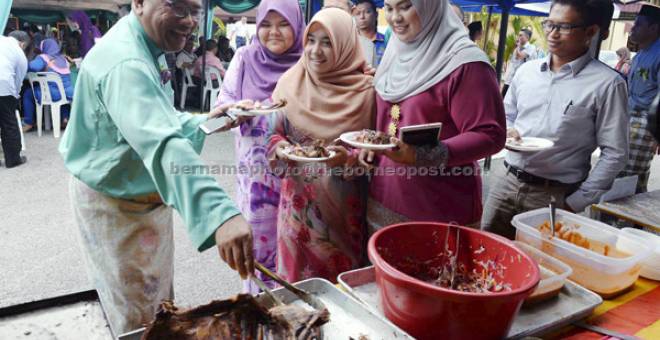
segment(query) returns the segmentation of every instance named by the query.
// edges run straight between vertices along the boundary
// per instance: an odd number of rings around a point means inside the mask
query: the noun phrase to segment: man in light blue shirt
[[[0,36],[0,137],[5,160],[5,167],[11,168],[25,163],[26,158],[20,155],[21,147],[20,127],[18,124],[15,113],[18,107],[18,99],[20,95],[21,86],[27,72],[27,60],[25,52],[26,47],[30,45],[30,39],[27,33],[20,31],[12,31],[8,37]]]
[[[630,151],[628,163],[625,169],[621,174],[623,176],[638,175],[637,193],[646,192],[652,160],[658,149],[658,144],[649,131],[648,124],[649,107],[658,93],[660,81],[660,8],[650,5],[644,5],[636,19],[630,35],[630,40],[638,44],[640,49],[634,59],[628,75],[629,98],[628,107],[630,114]]]
[[[232,201],[208,173],[199,155],[203,146],[204,136],[197,127],[207,119],[207,115],[193,115],[175,110],[169,72],[163,52],[180,51],[197,27],[202,11],[202,0],[133,0],[132,13],[120,20],[86,56],[81,67],[72,104],[71,117],[59,148],[66,167],[73,175],[70,192],[91,279],[99,294],[112,328],[117,333],[124,333],[151,321],[161,300],[172,297],[173,261],[172,207],[181,215],[193,245],[201,252],[217,245],[221,258],[245,278],[253,269],[251,230]],[[224,107],[214,112],[210,116],[222,114]]]
[[[378,12],[374,3],[373,0],[357,0],[353,12],[353,16],[357,25],[358,31],[360,38],[360,43],[368,63],[375,68],[377,68],[381,61],[387,46],[387,42],[384,35],[377,31]]]
[[[540,137],[555,142],[552,147],[536,152],[509,152],[505,162],[508,171],[505,177],[492,188],[484,209],[481,228],[511,238],[516,234],[510,222],[515,215],[538,208],[547,207],[552,198],[556,199],[558,208],[578,212],[597,202],[602,194],[609,190],[616,176],[624,168],[627,158],[628,133],[626,108],[627,93],[625,80],[615,71],[592,57],[589,47],[593,40],[603,38],[598,34],[603,18],[610,20],[614,5],[608,0],[553,0],[549,18],[542,23],[549,43],[550,53],[547,58],[530,61],[521,66],[514,78],[504,101],[509,136]],[[601,149],[600,158],[592,170],[590,157],[597,147]]]
[[[514,77],[519,67],[528,61],[537,59],[536,47],[529,42],[532,35],[532,31],[528,29],[522,29],[519,33],[516,41],[516,45],[508,62],[504,78],[504,84],[502,92],[503,97],[505,96]]]

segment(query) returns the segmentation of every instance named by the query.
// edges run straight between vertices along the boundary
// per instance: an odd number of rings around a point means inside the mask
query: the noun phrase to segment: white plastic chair
[[[61,106],[70,104],[69,100],[67,99],[62,80],[58,74],[53,72],[39,72],[35,73],[31,73],[27,76],[34,91],[34,83],[37,83],[41,91],[41,105],[35,95],[36,116],[38,133],[38,137],[42,135],[43,116],[43,110],[44,106],[49,106],[54,135],[55,139],[60,137],[61,114]],[[55,83],[60,94],[60,99],[57,101],[53,101],[50,91],[49,83]]]
[[[217,68],[208,66],[206,69],[205,74],[206,78],[203,91],[203,104],[206,105],[207,94],[209,95],[210,103],[210,107],[216,102],[219,95],[222,84],[222,79],[220,71]],[[213,79],[215,74],[215,79],[217,79],[217,86],[214,86]]]
[[[187,93],[189,88],[192,88],[197,86],[193,83],[191,69],[187,68],[185,68],[181,71],[183,71],[183,78],[181,92],[180,104],[180,108],[183,109],[185,108]]]

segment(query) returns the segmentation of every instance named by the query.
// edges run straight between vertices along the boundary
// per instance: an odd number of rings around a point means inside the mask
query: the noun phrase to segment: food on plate
[[[532,148],[537,148],[540,146],[527,141],[527,142],[522,139],[523,138],[518,138],[510,137],[512,138],[507,138],[506,143],[509,146],[521,147]]]
[[[522,146],[523,142],[524,141],[520,138],[515,138],[511,137],[506,139],[506,144],[521,146]]]
[[[245,111],[258,110],[270,110],[280,108],[286,106],[287,103],[286,100],[280,100],[271,104],[265,104],[259,101],[253,101],[255,102],[247,101],[242,101],[235,104],[233,108]]]
[[[349,340],[369,340],[369,337],[366,335],[362,334],[361,333],[357,339],[353,337],[349,337]]]
[[[205,339],[304,339],[308,340],[320,339],[320,327],[329,321],[329,313],[326,309],[321,311],[307,310],[302,307],[289,305],[274,307],[269,310],[260,305],[251,295],[241,294],[231,299],[218,301],[190,309],[179,309],[170,302],[164,302],[157,313],[155,320],[149,324],[141,340],[170,339],[190,340]]]
[[[363,129],[355,138],[355,141],[361,143],[368,144],[381,145],[390,144],[390,136],[382,132],[367,129]]]
[[[297,143],[294,145],[287,146],[284,150],[287,154],[299,157],[310,158],[324,158],[332,156],[330,152],[324,145],[324,140],[314,140],[311,144],[307,145],[301,145]]]

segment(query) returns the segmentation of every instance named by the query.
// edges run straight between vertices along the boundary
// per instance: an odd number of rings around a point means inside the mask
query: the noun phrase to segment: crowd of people
[[[14,70],[5,72],[0,76],[0,96],[4,96],[3,103],[0,107],[3,116],[1,130],[6,166],[10,168],[27,162],[27,157],[20,154],[21,147],[20,130],[28,132],[34,129],[36,108],[42,101],[42,90],[38,83],[27,78],[27,73],[50,72],[60,80],[64,93],[60,93],[60,88],[56,82],[48,81],[49,97],[55,102],[65,97],[68,101],[72,101],[74,89],[71,73],[72,66],[87,54],[101,36],[100,30],[83,11],[71,11],[66,18],[70,28],[60,33],[57,28],[45,30],[33,24],[25,23],[25,31],[14,31],[7,34],[11,39],[4,37],[0,46],[3,50],[2,67],[6,70]],[[62,128],[66,127],[69,114],[69,106],[65,105],[61,112]],[[19,111],[22,117],[20,126],[16,125],[14,112]],[[21,49],[15,49],[17,40]]]
[[[445,0],[384,0],[384,11],[390,34],[378,34],[373,1],[329,0],[307,25],[297,0],[262,0],[256,12],[257,34],[234,52],[226,71],[217,41],[205,41],[207,66],[219,69],[222,80],[220,93],[209,114],[192,114],[175,110],[165,53],[176,52],[175,67],[201,78],[202,54],[193,52],[193,35],[202,13],[202,1],[186,0],[174,2],[134,1],[132,10],[87,55],[79,74],[68,125],[59,148],[71,176],[70,193],[92,279],[114,330],[129,331],[151,320],[160,301],[172,297],[173,263],[172,210],[179,212],[195,247],[201,251],[216,246],[222,259],[245,279],[245,291],[259,291],[248,280],[255,259],[292,282],[318,276],[334,281],[339,273],[366,265],[366,241],[372,233],[390,224],[408,221],[436,221],[483,229],[512,239],[514,214],[546,206],[555,199],[559,208],[579,212],[600,199],[618,176],[639,175],[639,192],[644,191],[657,144],[648,127],[652,101],[657,97],[660,72],[660,8],[644,5],[630,35],[641,49],[631,63],[627,58],[616,71],[593,58],[601,41],[606,39],[614,5],[608,0],[554,0],[549,15],[542,25],[549,47],[548,56],[538,57],[538,49],[530,43],[531,31],[521,30],[501,89],[488,57],[474,42],[480,27],[466,28],[463,16]],[[272,115],[226,120],[235,137],[238,190],[232,201],[211,175],[204,171],[178,172],[181,168],[205,169],[200,154],[205,136],[198,128],[204,121],[224,116],[233,105],[286,100],[286,107]],[[484,207],[479,160],[501,151],[507,138],[540,137],[554,141],[553,147],[534,153],[508,152],[505,177],[495,181]],[[292,145],[312,143],[320,139],[336,156],[307,172],[290,171],[300,167],[284,151]],[[341,133],[369,128],[388,134],[394,149],[379,152],[358,149],[336,142]],[[406,144],[399,137],[403,127],[442,122],[438,143],[418,145]],[[58,72],[62,59],[46,38],[38,62]],[[12,93],[0,93],[1,107],[15,105],[15,83],[11,84]],[[22,48],[26,38],[16,32],[12,37],[15,50]],[[592,152],[602,150],[592,169]]]
[[[28,39],[23,52],[28,66],[27,73],[48,72],[56,74],[61,80],[64,91],[64,96],[68,102],[72,102],[76,75],[71,72],[78,67],[88,52],[102,36],[102,29],[83,11],[77,10],[66,14],[67,28],[61,33],[56,27],[49,30],[33,24],[25,23],[24,28],[25,35],[19,35]],[[223,78],[226,66],[233,58],[234,49],[230,47],[229,38],[222,36],[204,42],[201,36],[198,44],[194,45],[194,37],[190,37],[190,43],[180,52],[167,54],[174,60],[170,68],[176,77],[172,83],[176,98],[180,100],[181,83],[189,71],[195,86],[199,87],[201,83],[202,51],[206,49],[206,69],[215,68]],[[36,82],[32,84],[25,78],[18,91],[20,100],[16,107],[21,115],[21,128],[24,133],[34,131],[36,124],[36,108],[41,102],[41,89]],[[48,85],[51,99],[56,102],[63,97],[56,82],[49,82]],[[66,128],[69,116],[70,105],[63,105],[61,113],[61,129]],[[240,42],[243,29],[233,27],[230,32],[235,40]],[[198,102],[199,89],[188,96],[193,106]],[[245,25],[246,18],[230,27]],[[28,159],[24,156],[20,156],[23,162]],[[179,103],[184,108],[186,103]],[[16,162],[9,161],[10,166]],[[8,137],[8,141],[14,138]]]

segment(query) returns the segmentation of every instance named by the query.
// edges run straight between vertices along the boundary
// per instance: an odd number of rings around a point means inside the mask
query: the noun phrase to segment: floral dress
[[[242,124],[237,129],[236,147],[238,159],[237,188],[236,198],[237,204],[243,215],[251,226],[254,240],[254,256],[256,260],[270,269],[276,269],[276,233],[277,211],[280,198],[280,178],[274,176],[270,169],[267,157],[267,140],[270,128],[268,127],[269,121],[267,117],[256,117]],[[245,290],[254,293],[260,290],[248,280],[244,282]],[[256,274],[271,287],[275,286],[274,282],[259,273]]]
[[[280,198],[277,225],[277,272],[288,281],[293,282],[315,277],[320,277],[335,282],[339,273],[360,267],[366,260],[366,239],[365,214],[367,185],[364,178],[344,179],[341,175],[331,174],[320,164],[310,163],[287,167],[287,171],[274,171],[284,174],[280,191]],[[269,154],[271,159],[275,158],[277,142],[288,139],[292,143],[307,144],[313,139],[291,125],[282,112],[272,116],[274,130],[269,143]],[[279,161],[277,167],[282,170],[283,162]]]

